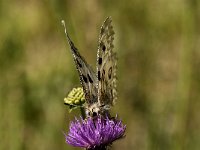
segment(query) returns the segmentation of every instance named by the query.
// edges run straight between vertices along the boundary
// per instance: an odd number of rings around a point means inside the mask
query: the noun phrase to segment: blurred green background
[[[0,0],[0,150],[55,150],[80,149],[71,147],[65,143],[63,132],[68,130],[69,121],[79,114],[78,110],[69,115],[67,107],[63,103],[63,97],[74,87],[80,86],[78,75],[64,34],[64,30],[60,21],[64,19],[71,37],[83,56],[95,67],[99,29],[106,17],[112,16],[115,33],[115,49],[118,53],[118,85],[119,97],[116,105],[112,110],[113,114],[117,113],[127,126],[126,137],[114,143],[113,148],[115,150],[200,150],[200,47],[200,0],[131,0],[109,0],[33,0]]]

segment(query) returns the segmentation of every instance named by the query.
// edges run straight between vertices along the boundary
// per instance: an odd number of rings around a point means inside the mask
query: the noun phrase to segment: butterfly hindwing
[[[103,24],[101,28],[99,39],[99,43],[97,57],[97,74],[98,82],[97,80],[98,98],[98,104],[99,102],[100,106],[107,105],[113,105],[113,104],[115,101],[117,92],[116,91],[116,53],[113,52],[113,48],[114,48],[113,44],[114,36],[114,32],[113,27],[111,23],[112,21],[110,17],[108,17]]]

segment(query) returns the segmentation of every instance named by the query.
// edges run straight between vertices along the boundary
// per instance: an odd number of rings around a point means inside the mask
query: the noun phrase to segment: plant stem
[[[80,110],[82,118],[85,119],[86,117],[85,113],[85,109],[82,107],[80,107]]]

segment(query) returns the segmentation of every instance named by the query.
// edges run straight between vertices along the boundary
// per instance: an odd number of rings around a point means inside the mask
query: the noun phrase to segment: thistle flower
[[[68,135],[65,135],[67,143],[73,146],[78,147],[86,148],[88,150],[106,150],[108,146],[110,146],[114,141],[123,137],[125,132],[126,126],[122,124],[122,122],[121,121],[117,119],[117,115],[114,119],[110,119],[107,117],[105,118],[99,115],[95,119],[91,118],[86,118],[88,119],[84,120],[82,118],[78,119],[75,119],[75,121],[71,122],[70,129]]]
[[[78,107],[81,107],[85,102],[85,98],[83,90],[83,88],[79,87],[77,88],[73,88],[69,93],[67,96],[67,97],[64,98],[64,103],[69,106],[70,109]]]

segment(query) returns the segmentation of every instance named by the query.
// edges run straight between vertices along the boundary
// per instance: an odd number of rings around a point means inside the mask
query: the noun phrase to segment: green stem
[[[81,116],[82,116],[84,120],[86,117],[85,113],[85,109],[82,107],[80,107]]]

